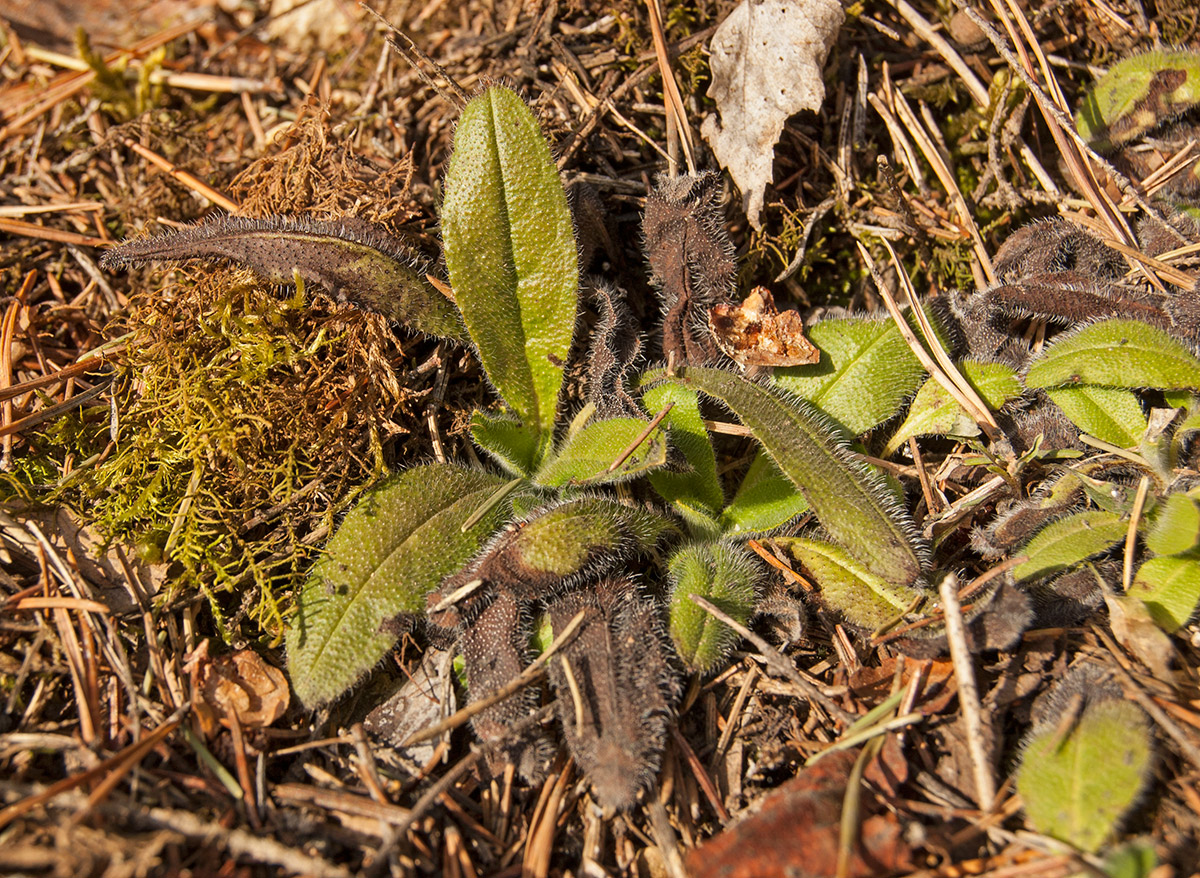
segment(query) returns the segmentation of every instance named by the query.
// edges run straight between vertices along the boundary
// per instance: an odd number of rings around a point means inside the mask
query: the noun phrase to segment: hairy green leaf
[[[1113,65],[1085,94],[1075,118],[1077,132],[1096,148],[1109,149],[1128,142],[1200,103],[1200,53],[1188,50],[1156,50],[1134,55]]]
[[[445,183],[442,230],[445,258],[456,300],[488,378],[525,424],[539,428],[542,450],[548,448],[577,314],[578,260],[570,213],[559,175],[535,118],[520,98],[507,88],[492,87],[469,103],[460,117]]]
[[[818,584],[822,599],[833,608],[841,612],[851,623],[864,627],[874,629],[894,619],[912,606],[924,591],[891,582],[874,573],[841,547],[825,542],[797,537],[775,538],[777,544],[787,549]]]
[[[326,221],[289,217],[254,218],[225,216],[158,236],[126,242],[104,254],[100,263],[108,268],[152,261],[228,260],[248,266],[273,284],[292,285],[297,272],[305,283],[318,284],[338,299],[398,321],[427,334],[463,340],[463,325],[455,305],[431,285],[407,248],[380,225],[352,217]]]
[[[886,459],[911,437],[934,434],[967,437],[978,435],[979,427],[942,385],[932,378],[928,378],[919,390],[910,407],[907,417],[887,444],[882,454]],[[1020,380],[1012,369],[1004,364],[966,361],[959,364],[960,370],[991,410],[997,410],[1008,400],[1018,397],[1023,392]]]
[[[721,528],[724,533],[735,535],[763,534],[782,526],[809,509],[808,501],[792,481],[785,476],[767,453],[760,448],[743,478],[734,497],[720,515]]]
[[[1054,403],[1058,405],[1072,422],[1084,432],[1111,444],[1124,448],[1137,446],[1146,430],[1147,422],[1138,399],[1131,391],[1117,388],[1088,385],[1049,388],[1046,393]]]
[[[634,556],[649,553],[665,534],[677,531],[677,525],[662,512],[643,506],[626,504],[605,497],[585,496],[570,500],[553,502],[534,509],[520,519],[513,520],[468,563],[443,581],[429,602],[439,603],[466,585],[477,580],[521,602],[545,600],[562,591],[565,585],[584,576],[590,582]],[[431,622],[445,628],[455,628],[462,620],[461,610],[444,608],[430,615]]]
[[[497,477],[448,464],[430,464],[401,472],[369,491],[347,515],[299,595],[297,616],[288,638],[288,665],[296,696],[310,707],[341,695],[382,658],[397,638],[381,625],[401,613],[423,613],[425,597],[446,576],[468,561],[502,517],[499,505],[465,533],[461,531],[461,523],[504,482]]]
[[[524,582],[548,577],[556,581],[579,573],[598,556],[624,557],[651,549],[673,525],[665,516],[656,512],[631,506],[604,497],[585,497],[552,506],[533,515],[499,539],[496,547],[504,553],[502,564],[506,572],[516,572]],[[480,575],[489,579],[484,570]]]
[[[1152,388],[1165,390],[1200,389],[1200,361],[1181,343],[1173,339],[1162,330],[1141,321],[1110,319],[1085,326],[1080,330],[1064,334],[1054,341],[1030,367],[1026,376],[1026,385],[1032,388],[1047,388],[1068,385],[1089,384],[1120,388]]]
[[[556,453],[548,459],[532,478],[535,483],[549,487],[594,484],[624,480],[665,465],[667,448],[665,432],[660,424],[637,444],[632,453],[613,470],[612,466],[645,432],[649,422],[634,418],[611,418],[589,423],[570,435]]]
[[[858,318],[823,320],[807,328],[809,340],[822,351],[818,364],[775,370],[774,379],[779,386],[807,400],[827,415],[850,436],[856,436],[891,418],[917,387],[925,371],[907,345],[893,321]]]
[[[1089,852],[1099,849],[1112,834],[1119,820],[1135,802],[1149,773],[1152,752],[1150,732],[1143,712],[1134,704],[1117,698],[1089,704],[1077,722],[1065,733],[1052,722],[1038,728],[1026,741],[1017,775],[1017,785],[1028,819],[1037,830]]]
[[[527,476],[531,473],[538,450],[539,438],[536,428],[506,416],[494,416],[476,410],[472,415],[470,429],[472,438],[478,446],[495,460],[508,472],[514,475]]]
[[[689,599],[692,594],[705,598],[738,622],[745,624],[753,612],[764,573],[762,563],[746,549],[729,543],[694,543],[680,548],[668,560],[668,573],[671,583],[669,610],[669,629],[679,655],[691,670],[705,672],[715,669],[727,656],[740,637],[736,632]]]
[[[1200,507],[1195,500],[1185,494],[1175,493],[1168,496],[1165,501],[1159,508],[1153,523],[1145,535],[1145,544],[1148,549],[1158,555],[1173,555],[1192,550],[1200,543]]]
[[[896,504],[882,479],[851,457],[824,419],[811,405],[777,388],[758,385],[739,376],[719,369],[689,366],[675,380],[720,400],[746,425],[781,470],[801,491],[830,535],[874,573],[894,583],[910,584],[921,575],[923,560],[915,528],[905,510]]]
[[[724,501],[723,491],[717,474],[715,454],[710,436],[705,428],[699,407],[699,398],[696,391],[673,384],[663,383],[646,389],[641,400],[649,413],[656,413],[670,403],[672,408],[664,420],[672,446],[681,452],[689,468],[683,472],[660,470],[651,473],[648,478],[655,490],[690,520],[699,515],[711,523],[719,513]]]
[[[1149,559],[1140,565],[1128,595],[1143,601],[1156,624],[1168,633],[1173,633],[1187,623],[1193,615],[1200,600],[1200,559],[1194,556],[1163,556]]]
[[[1085,510],[1051,523],[1036,534],[1020,553],[1028,558],[1012,570],[1017,581],[1036,578],[1063,571],[1103,552],[1125,538],[1129,524],[1119,516],[1100,510]]]

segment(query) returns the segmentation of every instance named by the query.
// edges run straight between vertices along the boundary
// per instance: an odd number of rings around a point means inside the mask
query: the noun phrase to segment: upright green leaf
[[[740,637],[735,631],[690,600],[689,596],[695,594],[706,599],[740,623],[745,624],[753,612],[764,571],[762,563],[746,549],[727,543],[694,543],[678,549],[668,561],[668,573],[671,584],[669,607],[669,629],[679,655],[690,669],[702,672],[710,671],[726,658]]]
[[[509,416],[494,416],[476,410],[472,415],[470,429],[472,438],[479,447],[493,458],[508,472],[514,475],[528,476],[532,471],[539,448],[539,436],[536,427],[516,420]]]
[[[807,328],[809,338],[822,352],[818,364],[775,370],[774,379],[779,386],[807,400],[830,417],[851,436],[856,436],[891,418],[917,387],[926,372],[906,344],[894,321],[857,318],[823,320]]]
[[[717,516],[723,503],[723,493],[717,473],[714,449],[700,412],[697,391],[664,382],[644,391],[642,401],[648,412],[656,413],[670,403],[672,407],[664,420],[672,445],[681,452],[689,467],[687,471],[658,470],[649,475],[649,480],[657,492],[690,520],[698,515],[710,521]]]
[[[1142,321],[1111,319],[1088,325],[1077,331],[1064,334],[1048,346],[1028,370],[1025,383],[1032,389],[1084,384],[1123,388],[1152,388],[1165,390],[1200,389],[1200,361],[1182,344],[1163,331]]]
[[[947,435],[969,437],[977,435],[980,431],[976,423],[941,384],[932,378],[928,378],[918,392],[909,408],[908,415],[889,441],[883,452],[884,457],[890,456],[911,437],[923,435]],[[1021,395],[1022,387],[1016,373],[1004,364],[966,361],[960,364],[960,370],[991,410],[997,410],[1008,400]]]
[[[1129,524],[1119,516],[1100,510],[1085,510],[1054,522],[1039,531],[1021,552],[1028,559],[1013,569],[1013,575],[1018,581],[1036,578],[1063,571],[1103,552],[1125,538]]]
[[[1200,545],[1200,508],[1195,499],[1185,494],[1175,493],[1168,496],[1158,510],[1152,525],[1145,535],[1146,548],[1158,555],[1174,555],[1189,551]]]
[[[1017,775],[1017,787],[1030,822],[1040,832],[1069,843],[1087,852],[1097,851],[1112,834],[1119,820],[1135,802],[1148,776],[1152,752],[1150,733],[1144,713],[1134,703],[1117,699],[1088,704],[1076,723],[1065,732],[1052,721],[1035,730],[1026,742]]]
[[[1136,446],[1146,431],[1147,421],[1136,396],[1130,391],[1122,389],[1085,384],[1086,385],[1057,387],[1045,390],[1051,400],[1060,407],[1069,419],[1084,432],[1111,444],[1124,448]]]
[[[781,470],[799,488],[830,535],[875,574],[890,582],[908,584],[919,578],[924,561],[917,547],[917,531],[906,511],[898,507],[881,478],[851,457],[839,438],[832,432],[824,418],[811,405],[776,388],[758,385],[732,373],[712,368],[687,366],[675,380],[720,400],[747,426]]]
[[[504,482],[494,476],[448,464],[430,464],[398,473],[367,493],[346,517],[300,593],[298,614],[288,637],[288,666],[297,698],[310,707],[336,698],[385,656],[397,637],[380,626],[399,614],[424,612],[426,594],[436,588],[440,581],[470,559],[499,522],[503,506],[499,506],[463,534],[460,524]]]
[[[488,378],[522,421],[540,430],[542,450],[548,446],[577,314],[578,259],[570,214],[559,175],[535,118],[520,98],[507,88],[492,87],[469,103],[460,116],[446,182],[442,229],[445,258],[456,300]]]

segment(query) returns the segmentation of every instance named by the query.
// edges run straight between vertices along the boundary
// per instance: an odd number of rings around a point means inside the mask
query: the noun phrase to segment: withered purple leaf
[[[100,264],[109,269],[151,261],[184,262],[202,260],[225,260],[248,266],[272,284],[293,285],[296,271],[306,283],[318,284],[338,301],[348,302],[431,335],[459,339],[465,337],[457,308],[424,279],[424,272],[404,244],[379,225],[352,216],[328,221],[279,216],[264,218],[222,216],[167,234],[128,241],[104,253]]]
[[[654,282],[659,292],[663,316],[662,342],[664,357],[674,356],[676,364],[703,364],[720,358],[720,353],[707,328],[707,312],[715,305],[731,301],[736,279],[736,267],[734,249],[725,231],[721,209],[721,179],[715,172],[675,177],[660,175],[647,198],[643,221],[644,246]]]
[[[458,644],[464,658],[468,687],[468,703],[475,703],[496,693],[521,673],[527,663],[532,619],[528,609],[507,591],[489,589],[472,601],[463,618]],[[537,690],[526,686],[507,698],[486,708],[471,720],[472,728],[483,742],[497,744],[493,767],[498,768],[508,761],[515,765],[521,777],[531,782],[544,776],[551,748],[536,726],[515,735],[517,724],[537,708]]]
[[[627,579],[606,579],[589,589],[572,592],[552,602],[547,610],[556,637],[581,610],[585,615],[577,634],[549,664],[549,676],[557,698],[558,713],[571,754],[590,781],[596,802],[604,809],[627,810],[636,803],[639,792],[653,782],[660,764],[672,707],[679,690],[667,659],[664,639],[652,604],[638,597],[633,583]]]
[[[1116,251],[1068,220],[1061,218],[1053,218],[1027,224],[1010,235],[997,251],[993,264],[996,276],[1004,281],[1063,271],[1074,271],[1095,281],[1118,280],[1124,275],[1127,266],[1123,257]]]
[[[596,306],[600,319],[593,332],[588,358],[587,400],[595,407],[597,417],[603,419],[615,417],[642,418],[645,413],[628,391],[628,374],[642,352],[642,344],[622,289],[597,281],[591,285],[589,298]]]

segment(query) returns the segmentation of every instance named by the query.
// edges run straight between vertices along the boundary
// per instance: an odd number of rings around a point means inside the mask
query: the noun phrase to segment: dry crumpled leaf
[[[713,82],[707,94],[716,101],[721,120],[712,114],[703,121],[702,133],[722,166],[727,169],[742,192],[747,216],[755,229],[760,229],[765,186],[771,181],[775,147],[788,117],[802,110],[819,110],[825,95],[822,68],[845,15],[838,0],[744,0],[716,30],[710,45]]]
[[[769,290],[760,286],[754,288],[741,304],[719,303],[709,310],[708,317],[709,327],[720,349],[741,366],[781,367],[812,364],[820,360],[821,352],[804,335],[803,320],[796,310],[779,311]]]
[[[284,715],[290,700],[290,690],[285,676],[280,669],[268,664],[255,651],[247,649],[214,658],[209,657],[207,639],[189,655],[185,667],[191,677],[194,701],[193,706],[204,733],[209,736],[216,732],[218,723],[229,728],[231,713],[243,728],[265,728]]]

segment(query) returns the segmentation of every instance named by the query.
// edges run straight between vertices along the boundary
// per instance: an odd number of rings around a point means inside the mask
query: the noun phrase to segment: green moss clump
[[[145,561],[171,563],[167,600],[198,589],[207,595],[223,635],[246,616],[273,640],[281,638],[290,594],[311,565],[319,540],[304,541],[331,523],[332,510],[387,470],[383,438],[406,413],[408,392],[392,370],[398,345],[382,319],[347,310],[333,316],[306,303],[304,293],[281,296],[249,281],[245,273],[221,269],[199,283],[188,282],[136,297],[111,330],[123,339],[112,380],[113,407],[87,409],[57,423],[40,436],[42,454],[27,457],[32,463],[9,480],[9,489],[26,497],[84,505],[105,542],[134,546]],[[85,461],[67,476],[47,462],[57,455]],[[218,596],[236,585],[240,596],[230,602]],[[224,605],[237,607],[231,618]]]

